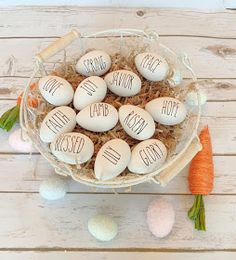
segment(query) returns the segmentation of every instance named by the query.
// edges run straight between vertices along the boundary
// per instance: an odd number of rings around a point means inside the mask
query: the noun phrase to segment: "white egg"
[[[171,76],[167,79],[167,81],[171,87],[175,87],[180,85],[183,79],[182,80],[182,76],[180,70],[176,69],[173,69]]]
[[[164,58],[155,53],[151,53],[145,52],[147,53],[142,53],[137,55],[135,58],[135,64],[138,70],[142,76],[148,80],[153,81],[160,81],[164,80],[167,76],[168,74],[169,68],[168,64]]]
[[[131,172],[139,174],[144,174],[152,172],[158,169],[164,163],[167,156],[167,150],[164,144],[160,141],[156,139],[150,139],[141,142],[134,147],[131,154],[131,159],[128,165],[128,168]]]
[[[74,93],[73,87],[72,86],[69,82],[62,78],[57,76],[50,76],[50,75],[44,77],[40,79],[38,84],[39,86],[39,90],[41,94],[47,102],[55,106],[60,106],[67,105],[72,102]]]
[[[90,105],[86,107],[77,114],[76,119],[77,123],[82,127],[87,130],[97,132],[104,132],[114,128],[118,121],[118,114],[117,110],[111,105],[106,103],[99,102],[101,103],[95,103]]]
[[[106,82],[101,78],[97,76],[91,76],[82,81],[78,86],[75,92],[73,103],[74,107],[79,110],[81,110],[87,106],[91,104],[96,102],[100,102],[105,98],[107,90]]]
[[[141,81],[140,79],[134,72],[126,70],[117,70],[111,72],[105,76],[104,80],[106,81],[107,85],[111,92],[115,93],[116,95],[124,97],[128,97],[133,96],[140,92],[141,88]]]
[[[75,133],[71,132],[72,133],[65,133],[60,135],[51,143],[50,147],[53,155],[54,155],[58,158],[57,159],[63,162],[74,165],[78,163],[79,164],[83,163],[89,160],[92,156],[94,152],[94,145],[90,138],[83,134],[79,133]]]
[[[146,104],[145,108],[152,116],[155,121],[161,123],[159,124],[168,125],[175,125],[180,123],[183,122],[186,117],[187,113],[187,111],[184,104],[178,100],[174,98],[166,97],[160,97],[162,98],[158,98],[154,99]]]
[[[71,132],[75,127],[76,123],[76,115],[75,111],[71,108],[67,106],[62,106],[54,109],[48,113],[42,122],[41,126],[40,127],[40,137],[43,142],[49,143],[53,141],[57,136],[63,133]]]
[[[82,56],[78,61],[76,65],[76,71],[81,74],[85,76],[92,76],[97,75],[95,76],[100,76],[104,74],[110,69],[111,65],[111,59],[109,55],[105,52],[101,50],[93,50],[95,51],[91,51]]]
[[[131,151],[129,146],[126,142],[121,139],[112,139],[103,145],[99,151],[96,158],[94,167],[95,177],[100,180],[109,180],[117,176],[124,171],[128,164],[130,160],[131,155]]]
[[[120,107],[119,112],[119,119],[122,126],[125,132],[133,138],[139,140],[144,140],[149,138],[152,137],[155,131],[155,124],[153,119],[150,114],[143,109],[136,106],[130,105],[124,105]]]

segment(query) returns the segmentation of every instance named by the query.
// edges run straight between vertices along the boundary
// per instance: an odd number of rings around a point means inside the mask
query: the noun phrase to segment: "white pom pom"
[[[202,90],[199,90],[199,101],[198,100],[198,96],[196,91],[192,91],[188,93],[186,97],[186,101],[189,106],[198,106],[198,101],[199,103],[200,101],[200,105],[204,105],[205,104],[207,100],[207,96],[206,91]]]
[[[103,241],[109,241],[113,239],[117,234],[118,230],[117,224],[116,223],[111,217],[103,215],[97,215],[93,217],[88,221],[88,229],[91,234],[98,240]]]
[[[167,79],[168,82],[170,86],[175,87],[181,84],[182,80],[183,80],[182,77],[180,70],[176,69],[173,69],[171,77]]]
[[[175,213],[173,207],[170,203],[163,199],[156,199],[150,203],[147,213],[147,223],[149,228],[153,235],[159,238],[162,238],[166,236],[171,232],[175,219]]]
[[[41,182],[39,191],[41,196],[45,199],[48,200],[56,200],[60,199],[64,197],[68,189],[68,183],[66,179],[66,178],[56,175],[54,175],[45,180]]]
[[[29,153],[33,151],[32,141],[26,141],[22,140],[21,129],[18,129],[16,130],[10,134],[9,139],[9,145],[15,150],[20,152]]]

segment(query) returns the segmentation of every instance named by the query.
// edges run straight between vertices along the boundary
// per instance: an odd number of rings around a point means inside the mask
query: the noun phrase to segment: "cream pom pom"
[[[39,191],[41,196],[45,199],[48,200],[56,200],[60,199],[64,197],[68,189],[68,183],[66,178],[58,175],[54,175],[45,180],[41,182]]]
[[[162,238],[166,236],[171,232],[175,219],[175,213],[172,204],[163,199],[156,199],[150,203],[147,213],[147,223],[150,230],[153,235],[159,238]]]
[[[105,215],[97,215],[93,217],[88,221],[88,229],[91,234],[98,240],[103,241],[109,241],[111,240],[117,235],[118,229],[116,222],[110,217]]]
[[[31,141],[26,141],[22,140],[22,132],[21,128],[20,128],[11,133],[8,140],[9,141],[9,145],[15,150],[19,152],[29,153],[33,151],[34,150]]]
[[[199,103],[200,101],[200,105],[204,105],[205,104],[207,100],[207,96],[206,91],[202,90],[199,90],[199,101],[198,100],[198,96],[196,91],[191,91],[187,94],[186,101],[188,105],[194,107],[194,106],[198,106],[198,101]]]

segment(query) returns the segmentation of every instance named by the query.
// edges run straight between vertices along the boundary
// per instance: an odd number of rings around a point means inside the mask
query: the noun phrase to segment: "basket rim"
[[[87,180],[70,171],[70,174],[61,171],[60,174],[70,176],[76,181],[90,186],[106,188],[120,188],[127,187],[139,184],[151,180],[160,173],[176,162],[181,157],[197,135],[197,131],[200,121],[201,110],[199,90],[196,86],[198,104],[197,117],[194,123],[193,131],[190,137],[181,150],[174,158],[169,161],[165,163],[158,169],[150,173],[144,174],[134,174],[134,178],[123,180],[113,179],[106,181],[97,180],[95,179]],[[21,126],[23,131],[25,131],[34,144],[37,149],[48,162],[53,165],[53,162],[46,156],[41,148],[31,138],[28,122],[27,108],[27,104],[26,100],[29,93],[29,87],[33,79],[39,71],[43,76],[45,72],[43,68],[43,63],[39,64],[36,60],[35,68],[29,81],[24,91],[23,96],[23,100],[22,104],[20,108],[20,120]],[[155,40],[159,39],[158,34],[154,31],[150,31],[150,34],[141,30],[123,29],[114,29],[110,30],[94,33],[89,35],[80,35],[80,38],[91,38],[99,35],[103,35],[105,37],[109,37],[111,33],[119,33],[122,38],[126,32],[129,36],[137,36],[143,35],[148,38],[150,36],[149,40],[153,40],[153,35],[156,36]],[[194,72],[191,67],[190,61],[187,65],[183,63],[187,69],[189,69],[192,74],[192,78],[195,82],[197,79]],[[161,43],[161,46],[173,55],[178,56],[175,52],[168,47]],[[62,163],[63,165],[68,166],[67,169],[71,168],[65,163]],[[55,166],[54,166],[56,173],[58,173]]]

